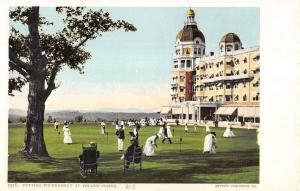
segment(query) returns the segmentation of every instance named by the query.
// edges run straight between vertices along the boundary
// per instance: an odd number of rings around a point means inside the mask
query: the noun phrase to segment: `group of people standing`
[[[157,146],[157,140],[161,139],[164,144],[166,139],[172,145],[172,137],[173,137],[170,125],[164,122],[163,126],[159,128],[158,133],[147,138],[144,147],[143,152],[146,156],[150,157],[155,155],[154,151]],[[215,132],[211,132],[208,124],[206,122],[205,126],[205,130],[207,134],[204,139],[203,153],[207,153],[214,154],[216,153],[216,145],[217,141]],[[118,144],[118,151],[124,151],[125,129],[124,121],[119,121],[121,122],[116,121],[115,124],[117,140]],[[132,131],[129,132],[130,138],[132,144],[127,148],[135,147],[139,146],[139,131],[141,126],[137,124]],[[63,131],[64,133],[64,138],[63,142],[66,144],[71,144],[72,142],[71,131],[69,127],[69,123],[66,121],[64,121]],[[224,133],[223,132],[223,137],[228,138],[235,136],[230,125],[228,125]],[[100,125],[101,127],[101,134],[106,134],[106,125],[104,121],[101,121]],[[54,124],[54,127],[57,133],[60,134],[59,129],[59,124],[57,120]],[[188,125],[186,123],[183,130],[187,133],[188,131]],[[194,123],[194,130],[199,130],[195,128],[196,126]],[[259,139],[256,143],[259,144]]]
[[[124,149],[125,131],[125,128],[124,121],[121,121],[119,126],[119,122],[117,120],[116,123],[116,133],[115,133],[118,139],[118,149],[119,151],[123,151]],[[138,131],[139,131],[141,126],[140,125],[136,125],[133,130],[134,131],[130,131],[129,134],[131,136],[131,140],[135,139],[138,144]]]

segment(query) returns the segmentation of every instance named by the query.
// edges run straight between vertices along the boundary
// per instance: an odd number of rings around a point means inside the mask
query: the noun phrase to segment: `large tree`
[[[103,33],[123,28],[126,31],[136,31],[136,28],[131,24],[123,20],[113,21],[108,13],[101,10],[88,10],[83,7],[56,7],[55,11],[63,17],[64,26],[55,33],[48,33],[44,30],[45,26],[51,27],[52,23],[40,15],[40,7],[18,7],[10,11],[9,15],[11,24],[10,28],[9,45],[9,68],[10,72],[9,87],[9,95],[13,95],[15,90],[20,91],[23,86],[28,83],[29,87],[28,100],[28,105],[24,146],[22,153],[27,156],[49,156],[45,145],[43,133],[43,126],[45,106],[45,102],[50,95],[59,85],[56,80],[57,73],[62,70],[64,66],[77,70],[82,74],[85,63],[92,55],[84,49],[88,41],[100,37]],[[13,23],[20,23],[29,29],[26,33],[17,29],[18,24]]]

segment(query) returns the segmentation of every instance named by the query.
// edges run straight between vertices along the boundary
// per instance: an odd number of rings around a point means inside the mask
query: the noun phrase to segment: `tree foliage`
[[[75,122],[82,122],[83,120],[83,115],[77,115],[79,116],[75,116]]]
[[[10,75],[9,84],[9,95],[13,95],[14,90],[20,91],[23,86],[29,81],[33,79],[37,74],[36,65],[33,60],[33,56],[38,56],[38,64],[44,66],[44,75],[46,83],[44,98],[46,100],[53,90],[57,88],[59,84],[55,79],[58,72],[65,66],[67,66],[72,69],[78,70],[81,74],[84,73],[84,63],[91,58],[91,53],[83,49],[88,41],[100,37],[106,32],[114,31],[114,30],[123,28],[126,31],[136,31],[136,28],[131,24],[123,20],[114,21],[110,18],[110,14],[101,9],[97,10],[88,10],[84,7],[55,7],[56,13],[63,16],[64,27],[53,33],[46,33],[43,29],[43,25],[53,25],[53,23],[39,15],[39,7],[18,7],[10,11],[9,16],[12,23],[10,27],[9,46],[9,70],[18,75]],[[29,34],[24,34],[18,30],[13,23],[18,22],[28,27]]]
[[[52,116],[48,116],[47,122],[50,123],[52,123],[53,119]]]

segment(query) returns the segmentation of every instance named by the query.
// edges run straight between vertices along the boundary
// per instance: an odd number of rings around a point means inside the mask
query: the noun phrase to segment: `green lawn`
[[[52,125],[45,125],[44,133],[47,149],[52,158],[47,160],[37,159],[26,159],[18,154],[22,147],[24,138],[24,125],[14,126],[9,126],[8,163],[8,182],[51,182],[55,183],[78,182],[111,183],[259,183],[259,149],[256,143],[256,130],[234,129],[234,132],[237,136],[233,138],[222,138],[225,128],[210,128],[217,133],[217,155],[202,155],[203,143],[205,135],[205,128],[199,128],[199,132],[194,132],[192,127],[188,128],[190,132],[185,136],[184,127],[173,127],[174,131],[173,144],[158,142],[158,147],[155,152],[158,155],[151,158],[143,157],[143,168],[141,172],[132,170],[125,173],[123,171],[123,164],[120,158],[122,153],[117,151],[117,141],[114,127],[108,125],[108,136],[100,134],[100,124],[74,124],[70,126],[72,134],[73,144],[69,145],[63,144],[63,132],[59,136],[55,131]],[[81,144],[90,142],[91,141],[97,142],[101,155],[99,161],[98,176],[90,176],[84,179],[79,174],[78,156],[81,152]],[[145,141],[148,137],[157,133],[159,128],[157,127],[146,127],[140,129],[140,144],[144,145]],[[131,128],[126,127],[126,131],[125,149],[129,144],[129,132]],[[181,136],[183,140],[180,153],[180,147],[179,140]],[[63,126],[60,126],[60,132]]]

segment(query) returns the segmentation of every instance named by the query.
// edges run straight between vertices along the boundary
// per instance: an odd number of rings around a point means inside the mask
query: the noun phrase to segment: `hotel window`
[[[246,87],[246,82],[243,82],[243,85],[245,89]]]
[[[237,101],[239,101],[239,95],[236,95],[234,100]]]
[[[185,77],[184,76],[180,76],[180,82],[184,82]]]
[[[196,44],[199,44],[199,41],[197,39]]]
[[[245,94],[243,97],[243,101],[247,101],[247,96]]]
[[[181,60],[181,68],[185,68],[185,60]]]
[[[239,69],[236,73],[236,75],[239,75]]]
[[[247,69],[246,69],[242,72],[245,74],[247,74]]]
[[[259,101],[259,95],[257,95],[253,97],[253,101]]]
[[[256,55],[253,59],[254,61],[258,61],[260,59],[260,55]]]
[[[231,96],[230,95],[226,95],[225,97],[226,101],[231,101]]]
[[[175,66],[174,64],[174,68],[178,68],[178,67],[177,63]]]
[[[245,57],[243,61],[245,62],[243,63],[247,63],[247,58]]]
[[[191,60],[187,60],[187,62],[186,67],[189,68],[191,67]]]
[[[197,54],[197,48],[194,48],[194,54]]]
[[[201,48],[198,48],[198,54],[201,54]]]

